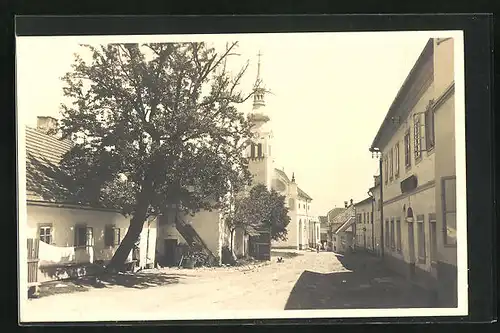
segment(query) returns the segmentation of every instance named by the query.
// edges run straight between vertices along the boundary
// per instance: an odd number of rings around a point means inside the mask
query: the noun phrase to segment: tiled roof
[[[26,187],[28,199],[48,201],[58,201],[58,199],[67,198],[69,195],[69,190],[63,185],[60,178],[62,175],[59,170],[59,164],[64,154],[71,149],[71,142],[67,140],[61,140],[53,136],[44,133],[36,129],[26,127]]]
[[[298,195],[308,200],[312,200],[312,198],[306,193],[302,190],[303,189],[298,188]]]
[[[275,168],[275,172],[279,175],[289,184],[291,183],[291,181],[284,171],[279,169]],[[307,193],[298,187],[298,194],[299,196],[308,200],[313,200]]]
[[[346,209],[344,209],[344,211],[337,215],[332,219],[330,219],[330,223],[335,226],[336,225],[338,226],[337,229],[340,227],[352,217],[355,217],[355,210],[353,204]]]
[[[328,212],[326,217],[328,222],[329,219],[331,221],[339,214],[345,211],[347,209],[345,208],[334,208]]]
[[[286,180],[287,183],[290,183],[290,179],[288,177],[285,172],[279,169],[275,168],[275,172],[277,173]]]
[[[355,222],[355,218],[352,216],[348,218],[338,229],[333,232],[336,234],[337,234],[341,232],[345,231]]]
[[[356,206],[361,205],[365,203],[370,202],[372,199],[372,197],[367,197],[369,198],[366,198],[355,204],[354,205]]]

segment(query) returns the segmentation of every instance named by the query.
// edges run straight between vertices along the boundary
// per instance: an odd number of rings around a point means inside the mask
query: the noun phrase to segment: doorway
[[[176,264],[176,254],[178,242],[177,239],[164,239],[164,265],[169,267],[177,265]]]

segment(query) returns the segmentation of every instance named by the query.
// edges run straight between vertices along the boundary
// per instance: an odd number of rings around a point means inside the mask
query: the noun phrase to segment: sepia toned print
[[[219,319],[454,315],[467,313],[465,186],[465,156],[463,88],[463,44],[461,32],[352,33],[129,37],[21,37],[17,39],[19,174],[20,317],[22,322],[132,320]]]

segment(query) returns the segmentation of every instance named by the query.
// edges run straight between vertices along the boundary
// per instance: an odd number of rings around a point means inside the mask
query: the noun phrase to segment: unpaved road
[[[144,279],[139,282],[109,284],[101,288],[88,288],[89,291],[54,295],[28,301],[21,310],[21,321],[46,321],[117,320],[139,320],[142,314],[148,318],[160,318],[176,312],[185,314],[206,312],[250,310],[254,311],[296,309],[374,308],[383,307],[417,307],[430,306],[429,299],[426,293],[410,285],[403,280],[380,268],[378,263],[373,258],[362,256],[353,257],[347,260],[330,252],[301,252],[301,256],[285,259],[283,263],[277,263],[275,258],[270,264],[250,269],[221,268],[188,270],[182,269],[165,269],[143,275]]]

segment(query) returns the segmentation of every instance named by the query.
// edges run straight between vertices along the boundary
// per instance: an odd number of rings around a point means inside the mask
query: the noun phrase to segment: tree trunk
[[[234,245],[233,247],[234,234],[235,230],[233,229],[231,229],[230,232],[230,247],[231,255],[234,256]]]
[[[147,212],[150,204],[152,188],[152,184],[145,184],[139,195],[137,202],[137,208],[130,222],[130,225],[125,236],[113,256],[111,260],[106,267],[106,272],[118,268],[124,264],[132,249],[135,243],[138,239],[142,231],[147,216]]]

